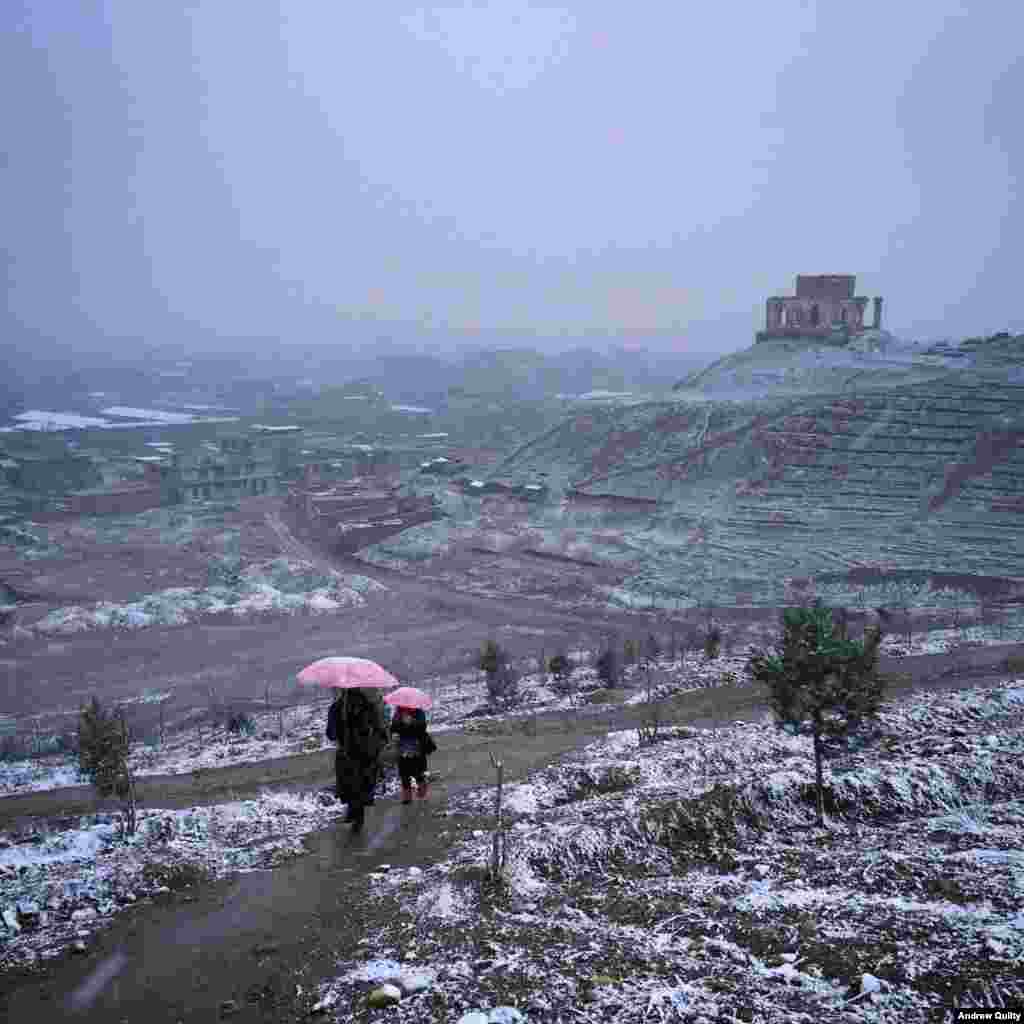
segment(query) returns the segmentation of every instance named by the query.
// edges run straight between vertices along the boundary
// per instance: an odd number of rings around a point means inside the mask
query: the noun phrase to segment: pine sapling
[[[89,779],[101,797],[117,796],[122,802],[126,817],[125,834],[130,836],[135,834],[137,801],[134,775],[129,763],[131,736],[122,708],[108,710],[95,698],[80,711],[78,727],[78,755],[81,774]]]
[[[754,648],[748,663],[748,671],[753,678],[767,687],[767,698],[778,726],[795,735],[812,736],[815,759],[817,824],[824,826],[823,760],[827,750],[866,732],[876,719],[881,703],[884,685],[877,668],[881,628],[869,627],[861,641],[850,641],[845,629],[834,622],[830,610],[816,603],[811,608],[787,609],[783,615],[783,631],[772,655]]]

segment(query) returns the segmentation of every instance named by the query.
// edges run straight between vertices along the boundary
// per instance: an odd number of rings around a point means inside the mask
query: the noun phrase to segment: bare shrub
[[[485,643],[480,656],[479,666],[485,673],[488,699],[490,704],[508,707],[520,703],[523,697],[520,687],[521,677],[517,669],[509,663],[507,653],[492,639]]]
[[[628,638],[624,641],[623,650],[623,658],[626,665],[631,666],[635,664],[639,655],[639,642],[632,638]]]
[[[661,732],[663,724],[656,710],[637,728],[638,747],[643,747],[652,745],[667,737]]]

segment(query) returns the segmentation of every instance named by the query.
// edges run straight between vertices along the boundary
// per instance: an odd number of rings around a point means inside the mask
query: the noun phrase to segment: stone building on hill
[[[766,300],[766,326],[755,335],[758,342],[777,339],[835,340],[842,343],[868,330],[881,328],[882,297],[874,297],[871,325],[866,324],[865,315],[869,298],[855,295],[856,275],[798,275],[796,279],[796,294],[792,296],[774,296]]]

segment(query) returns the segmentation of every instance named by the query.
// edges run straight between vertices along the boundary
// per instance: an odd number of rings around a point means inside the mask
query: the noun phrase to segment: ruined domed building
[[[855,295],[856,275],[798,275],[796,279],[796,294],[792,296],[773,296],[766,301],[766,327],[755,336],[757,342],[775,339],[835,340],[841,343],[867,330],[881,328],[882,297],[874,297],[872,323],[867,325],[864,318],[869,298]]]

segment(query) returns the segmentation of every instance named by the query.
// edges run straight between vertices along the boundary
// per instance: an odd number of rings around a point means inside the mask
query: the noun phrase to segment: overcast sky
[[[5,335],[29,333],[71,344],[90,336],[204,342],[267,338],[323,340],[402,322],[452,329],[507,327],[564,337],[591,327],[621,333],[671,328],[661,343],[698,352],[746,347],[760,323],[767,295],[790,293],[795,273],[857,273],[859,294],[885,296],[887,327],[914,337],[955,336],[1023,327],[1024,216],[1016,185],[1024,152],[1022,125],[1024,7],[1009,0],[862,2],[579,2],[556,7],[514,2],[417,7],[398,2],[344,3],[333,0],[8,1],[0,6],[0,71],[4,87],[2,234],[7,266]]]

